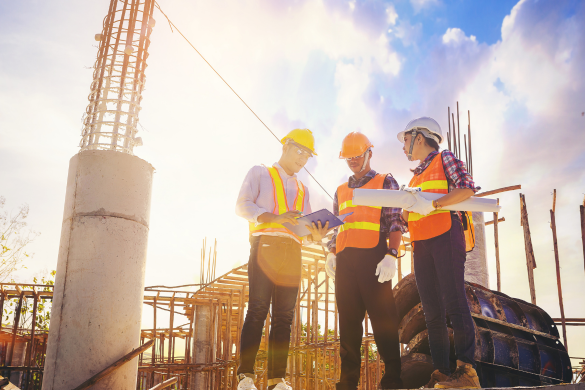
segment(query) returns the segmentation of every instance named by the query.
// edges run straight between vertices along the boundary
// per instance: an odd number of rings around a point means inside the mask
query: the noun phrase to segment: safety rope
[[[162,10],[159,4],[155,0],[155,5],[162,14],[167,20],[173,33],[173,27],[186,41],[197,53],[217,75],[240,100],[252,113],[264,126],[274,137],[277,141],[281,144],[280,140],[274,133],[264,122],[228,83],[215,69],[195,47],[185,36],[169,18]],[[304,169],[310,176],[321,188],[333,201],[333,198],[309,171],[305,166]]]

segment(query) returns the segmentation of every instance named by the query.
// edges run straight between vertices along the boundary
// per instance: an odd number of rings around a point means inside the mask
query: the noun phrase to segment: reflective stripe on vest
[[[408,218],[408,224],[411,241],[416,241],[429,239],[440,235],[448,231],[451,227],[451,216],[449,210],[436,210],[425,216],[417,213],[410,212]],[[414,176],[409,183],[409,187],[420,187],[423,192],[428,192],[444,194],[448,194],[448,182],[444,171],[441,154],[437,154],[427,168],[419,175]]]
[[[338,234],[336,240],[336,249],[338,253],[347,247],[362,248],[373,248],[378,244],[379,238],[381,211],[382,207],[358,206],[354,205],[352,201],[353,197],[353,188],[349,188],[348,182],[338,187],[337,193],[338,199],[338,215],[354,212],[344,220],[345,223],[339,227]],[[374,178],[360,188],[365,189],[382,189],[386,175],[377,174]]]
[[[280,215],[290,211],[287,200],[284,185],[277,168],[271,167],[267,167],[268,172],[272,180],[273,188],[273,193],[275,206],[273,210],[273,214]],[[266,223],[256,224],[250,221],[249,225],[250,233],[282,233],[290,235],[300,242],[301,238],[297,236],[281,224],[273,223]],[[304,186],[297,178],[297,192],[294,203],[294,210],[300,211],[304,211],[305,190]]]

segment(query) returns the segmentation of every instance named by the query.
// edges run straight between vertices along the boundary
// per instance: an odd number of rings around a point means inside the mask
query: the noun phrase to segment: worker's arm
[[[267,213],[267,210],[257,205],[256,202],[260,194],[260,184],[262,173],[266,168],[262,166],[253,166],[248,172],[242,184],[236,203],[236,214],[241,217],[251,222],[256,223],[260,222],[258,219],[262,214]]]
[[[276,223],[278,224],[289,223],[293,225],[298,225],[297,218],[301,215],[301,211],[291,210],[283,214],[277,215],[267,212],[264,213],[257,217],[257,221],[260,223]]]
[[[398,251],[401,242],[402,232],[400,231],[394,231],[389,233],[389,241],[388,248],[391,249],[397,249]]]
[[[398,208],[382,207],[382,219],[381,223],[389,233],[388,234],[389,243],[388,244],[388,250],[393,249],[398,250],[401,240],[402,234],[408,233],[408,228],[406,223],[407,217],[405,219],[402,209]],[[399,184],[389,173],[384,180],[383,189],[390,190],[399,190]]]
[[[438,199],[435,201],[442,207],[444,207],[459,203],[469,198],[474,195],[474,190],[467,188],[457,188],[449,193]]]
[[[464,163],[455,157],[451,151],[446,150],[441,153],[441,156],[445,174],[450,185],[455,187],[452,191],[437,200],[438,204],[443,207],[459,203],[473,196],[480,188],[475,183],[471,175],[467,171]]]

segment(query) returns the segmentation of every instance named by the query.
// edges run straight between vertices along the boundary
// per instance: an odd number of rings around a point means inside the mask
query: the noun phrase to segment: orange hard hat
[[[351,132],[343,139],[341,151],[339,157],[341,159],[356,157],[362,155],[370,148],[374,146],[365,135],[359,132]]]

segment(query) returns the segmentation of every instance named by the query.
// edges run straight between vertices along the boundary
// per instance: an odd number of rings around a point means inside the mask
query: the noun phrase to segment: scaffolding
[[[39,322],[44,322],[40,316],[47,312],[53,297],[53,285],[10,283],[0,283],[0,375],[23,390],[40,390],[42,385],[43,372],[47,346],[48,331],[39,327]]]

